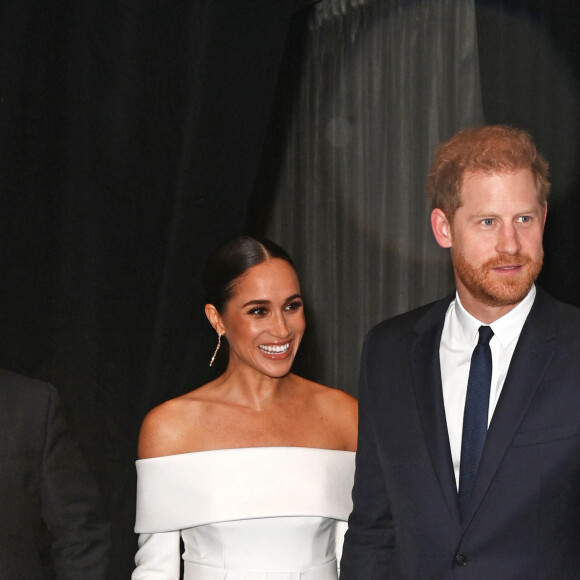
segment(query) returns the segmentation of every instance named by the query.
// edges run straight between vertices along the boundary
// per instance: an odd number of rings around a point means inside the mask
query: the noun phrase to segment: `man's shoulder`
[[[580,332],[580,308],[574,305],[562,301],[552,296],[541,287],[537,286],[536,300],[532,308],[532,312],[538,312],[541,314],[545,313],[561,325]]]
[[[4,400],[16,400],[24,402],[30,402],[38,405],[39,402],[44,401],[56,395],[56,390],[51,384],[44,381],[28,377],[6,369],[0,369],[0,397]]]
[[[419,307],[384,320],[380,322],[371,329],[368,334],[368,340],[375,340],[391,336],[399,339],[406,335],[410,334],[423,325],[426,326],[442,323],[449,305],[454,296],[454,292],[444,298]]]

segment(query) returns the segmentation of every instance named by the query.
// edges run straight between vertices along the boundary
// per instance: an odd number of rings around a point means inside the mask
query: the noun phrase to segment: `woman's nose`
[[[285,317],[283,313],[279,313],[275,318],[272,331],[275,336],[285,337],[289,334],[289,330],[287,322]]]

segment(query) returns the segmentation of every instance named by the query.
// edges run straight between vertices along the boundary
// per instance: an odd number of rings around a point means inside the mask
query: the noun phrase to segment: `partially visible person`
[[[105,518],[98,489],[90,474],[83,457],[66,426],[61,411],[60,401],[56,391],[50,384],[24,377],[5,370],[0,370],[0,519],[2,526],[0,537],[0,579],[8,580],[105,580],[107,576],[109,549],[109,526]]]
[[[486,126],[461,131],[437,149],[426,185],[433,204],[431,223],[436,241],[451,254],[457,290],[444,299],[379,324],[368,335],[362,355],[360,382],[360,428],[353,501],[341,568],[341,580],[559,580],[580,578],[580,310],[553,299],[535,283],[543,262],[542,242],[549,189],[548,166],[526,131],[502,126]]]
[[[337,580],[337,558],[350,508],[357,433],[357,401],[342,391],[317,384],[290,372],[305,329],[303,304],[297,272],[287,253],[273,242],[242,236],[221,247],[208,263],[205,271],[206,315],[218,336],[218,347],[227,339],[229,354],[227,369],[219,378],[187,394],[167,402],[151,411],[143,422],[139,443],[137,511],[136,531],[140,533],[134,580],[177,579],[182,556],[185,580],[235,580],[243,578],[300,578],[304,580]],[[186,550],[180,554],[180,538]]]

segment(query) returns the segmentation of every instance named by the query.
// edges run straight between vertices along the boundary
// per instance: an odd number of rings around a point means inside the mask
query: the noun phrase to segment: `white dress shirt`
[[[447,309],[440,345],[440,361],[443,397],[451,452],[457,487],[459,483],[459,469],[461,450],[463,419],[471,357],[479,336],[479,327],[484,324],[468,313],[462,305],[458,294]],[[492,374],[489,405],[488,422],[489,426],[500,395],[519,336],[535,299],[536,289],[533,284],[528,294],[515,308],[489,325],[494,333],[490,343],[492,358]]]

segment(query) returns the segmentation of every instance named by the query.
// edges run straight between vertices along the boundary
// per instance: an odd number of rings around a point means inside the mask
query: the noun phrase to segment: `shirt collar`
[[[507,347],[512,341],[518,337],[521,331],[534,302],[536,294],[536,288],[533,283],[530,290],[524,299],[514,308],[506,314],[489,325],[492,329],[494,333],[494,338],[497,338],[503,347]],[[456,292],[455,303],[456,301],[454,312],[458,323],[467,341],[471,342],[474,347],[478,342],[479,328],[483,323],[466,311],[462,304],[458,294]]]

